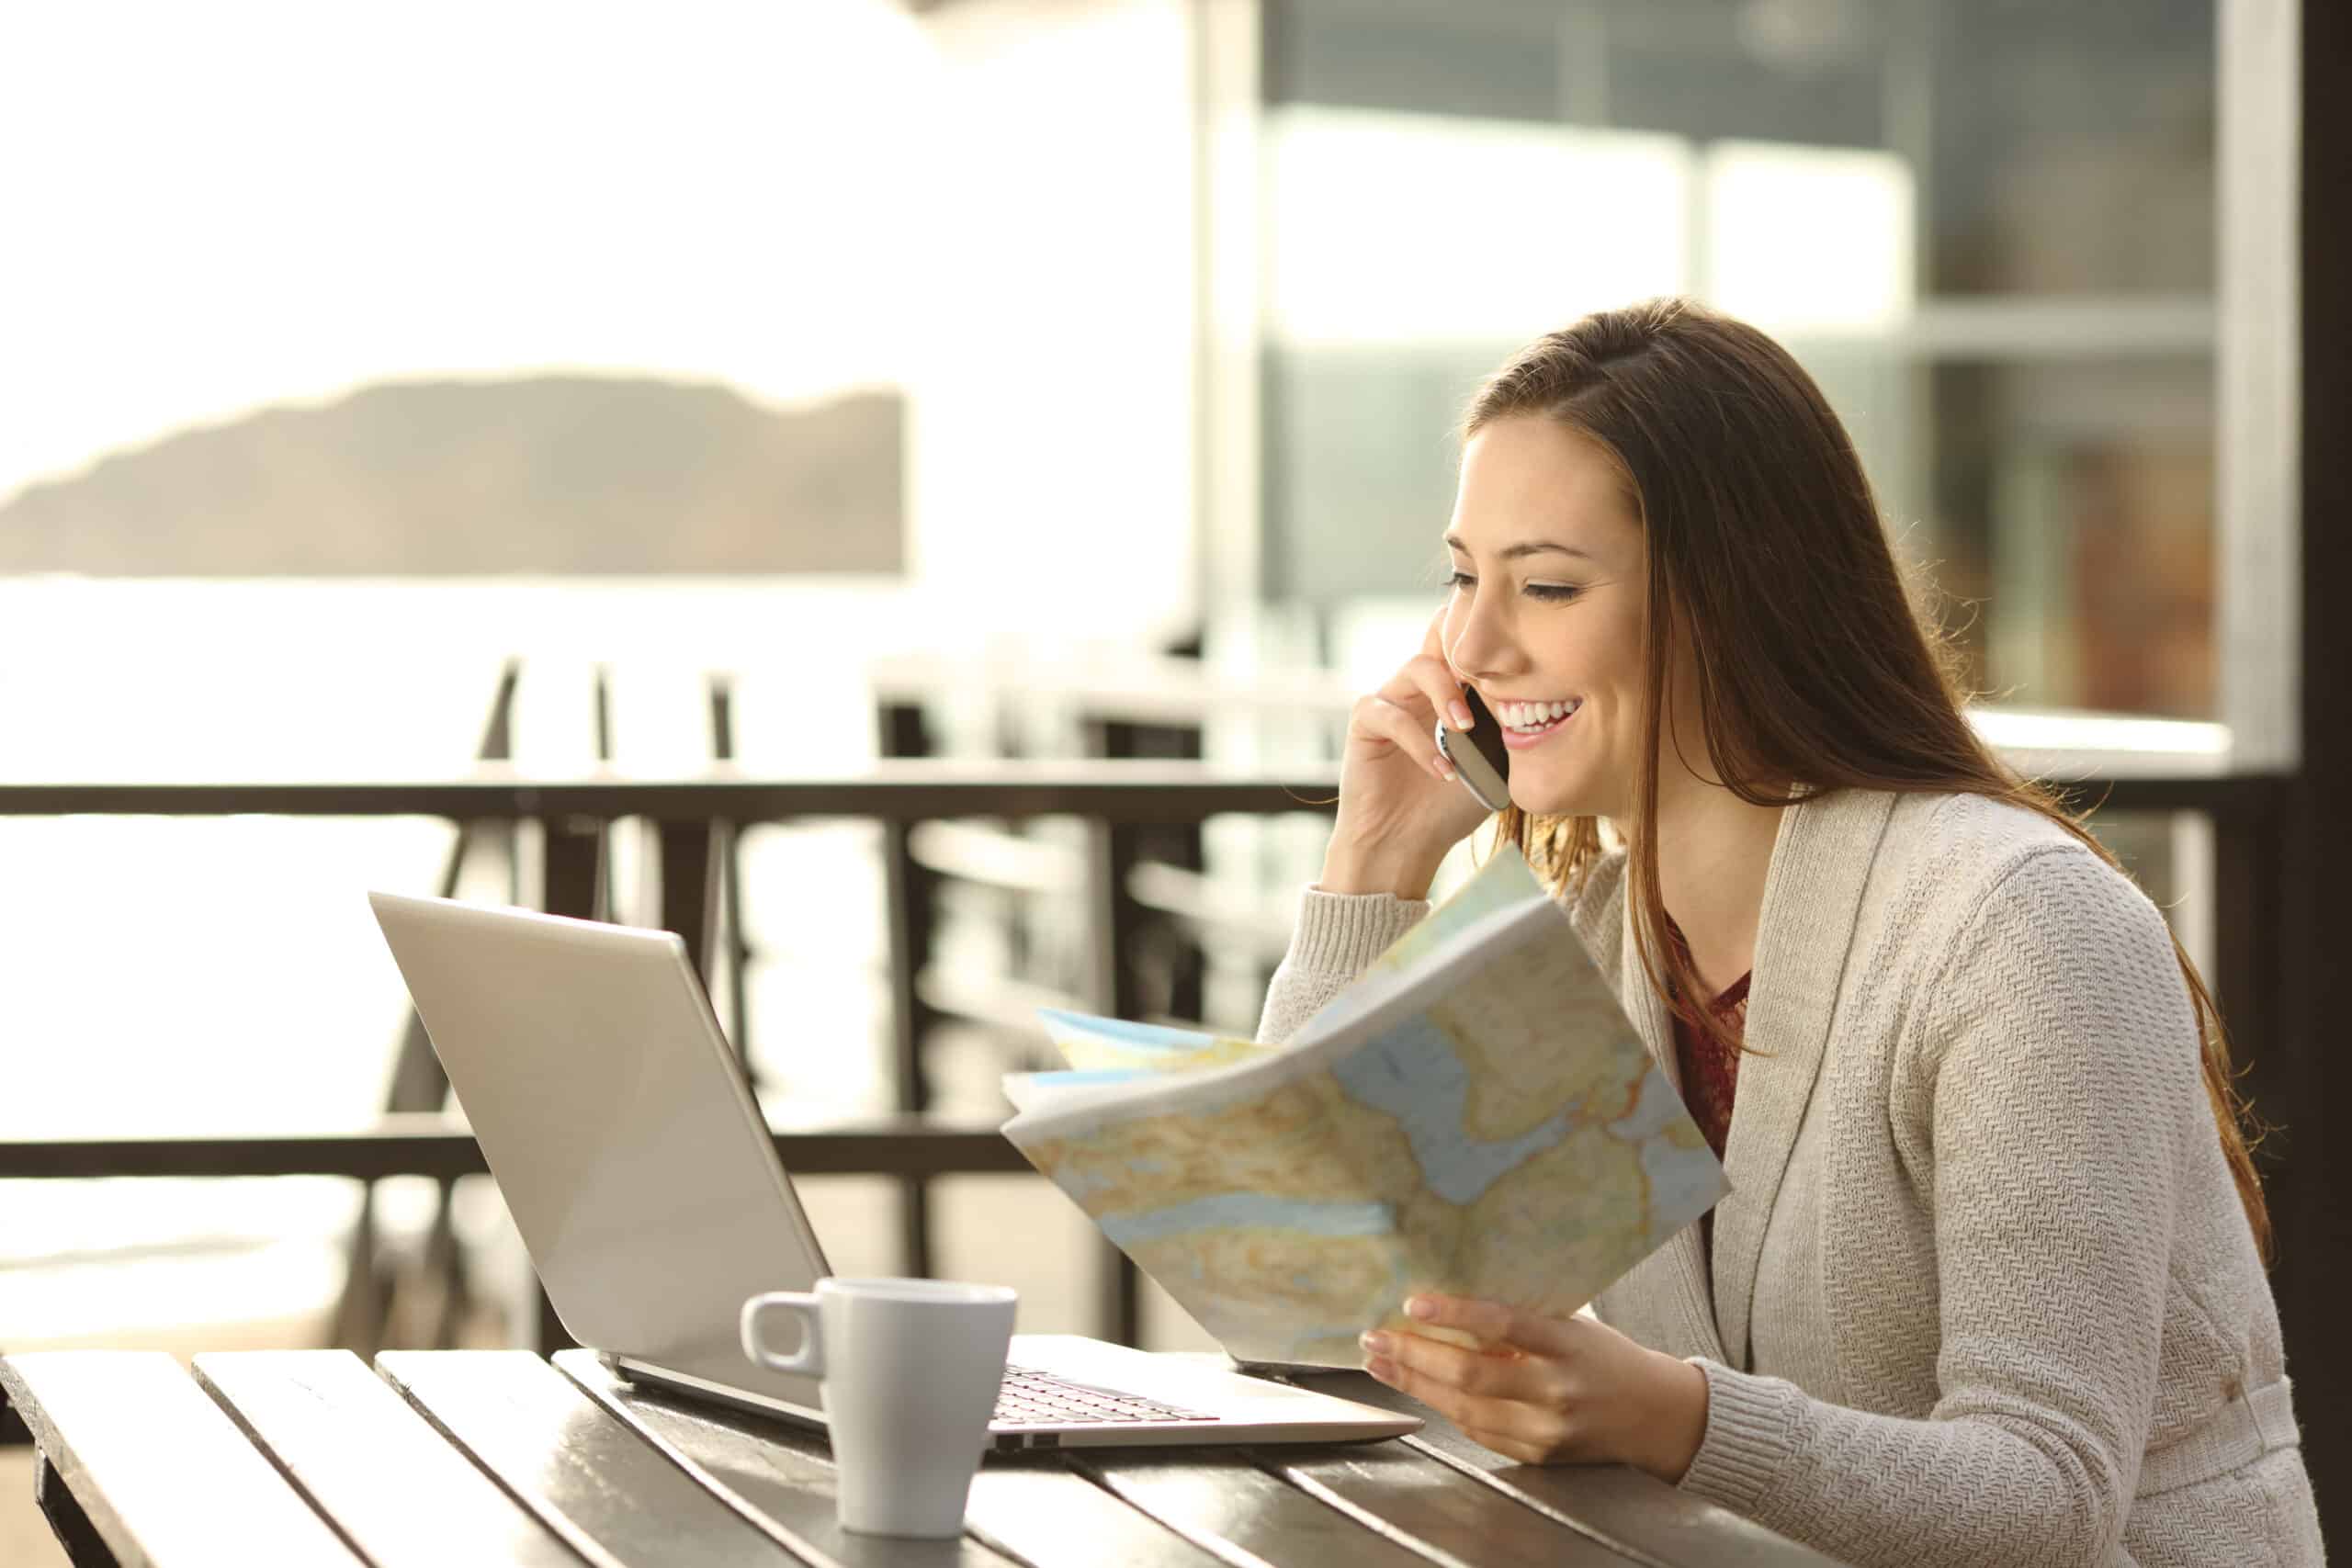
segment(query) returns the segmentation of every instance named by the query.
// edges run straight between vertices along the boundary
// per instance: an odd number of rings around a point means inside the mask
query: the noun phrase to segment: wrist
[[[1382,841],[1343,840],[1335,837],[1328,850],[1317,888],[1327,893],[1348,895],[1389,894],[1405,900],[1425,900],[1442,857],[1400,850]]]
[[[1679,1484],[1689,1471],[1705,1439],[1711,1394],[1705,1371],[1696,1364],[1654,1351],[1657,1391],[1635,1432],[1640,1450],[1633,1458],[1635,1465],[1669,1484]]]

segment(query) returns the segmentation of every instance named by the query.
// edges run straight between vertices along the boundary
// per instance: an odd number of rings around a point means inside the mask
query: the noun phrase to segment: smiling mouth
[[[1532,703],[1490,700],[1488,705],[1499,722],[1507,728],[1532,729],[1540,728],[1547,723],[1571,714],[1581,706],[1581,699],[1566,699],[1546,703]]]
[[[1500,728],[1505,747],[1519,750],[1541,742],[1569,722],[1581,708],[1581,700],[1547,704],[1500,703],[1491,704]]]

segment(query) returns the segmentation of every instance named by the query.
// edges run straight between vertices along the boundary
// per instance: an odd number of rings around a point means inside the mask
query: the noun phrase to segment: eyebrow
[[[1498,551],[1498,559],[1512,560],[1541,554],[1556,553],[1574,557],[1589,561],[1596,559],[1587,551],[1575,547],[1550,541],[1532,540],[1513,544]],[[1471,553],[1458,536],[1449,533],[1443,536],[1443,543],[1451,548],[1466,555]]]

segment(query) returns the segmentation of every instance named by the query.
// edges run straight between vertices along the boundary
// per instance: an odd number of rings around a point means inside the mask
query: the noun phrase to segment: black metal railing
[[[895,1117],[842,1127],[778,1131],[787,1165],[798,1171],[892,1175],[902,1184],[902,1258],[915,1273],[932,1267],[929,1182],[942,1175],[1026,1169],[992,1128],[943,1123],[932,1115],[923,1066],[925,1034],[947,1011],[926,988],[943,882],[982,872],[924,838],[924,825],[1075,818],[1089,824],[1083,850],[1028,889],[1040,897],[1079,897],[1098,956],[1088,1004],[1132,1015],[1145,994],[1145,935],[1159,961],[1155,989],[1178,1012],[1199,1010],[1198,945],[1218,906],[1200,873],[1199,828],[1210,816],[1328,810],[1336,775],[1306,768],[1290,776],[1241,775],[1187,758],[1180,726],[1155,712],[1155,731],[1111,714],[1093,727],[1096,751],[1159,750],[1163,756],[967,761],[900,755],[850,773],[786,778],[735,777],[723,761],[707,777],[522,779],[491,759],[474,777],[415,781],[0,784],[0,817],[80,815],[442,817],[476,837],[537,822],[543,833],[541,908],[591,919],[603,913],[612,826],[632,818],[650,823],[662,923],[679,933],[707,980],[725,936],[739,985],[744,956],[732,847],[751,825],[843,818],[881,823],[888,900]],[[279,1134],[33,1139],[0,1144],[0,1177],[338,1175],[368,1181],[401,1174],[451,1180],[481,1168],[470,1135],[438,1119],[439,1091],[403,1053],[403,1071],[413,1079],[377,1126],[293,1136]],[[2262,775],[2080,777],[2067,793],[2107,812],[2188,811],[2211,818],[2217,855],[2215,988],[2241,1042],[2261,1042],[2268,1026],[2276,918],[2257,871],[2274,862],[2285,781]],[[1133,1342],[1141,1311],[1134,1271],[1105,1247],[1098,1331]],[[900,703],[882,709],[885,751],[923,750],[921,707]],[[2248,1086],[2259,1100],[2266,1087],[2258,1048]],[[560,1333],[542,1312],[542,1338]]]

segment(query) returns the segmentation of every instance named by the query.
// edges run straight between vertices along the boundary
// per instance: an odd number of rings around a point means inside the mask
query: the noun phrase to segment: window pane
[[[1582,0],[1565,6],[1476,0],[1443,11],[1332,0],[1270,0],[1266,40],[1265,579],[1269,595],[1330,605],[1433,587],[1456,459],[1450,431],[1480,377],[1526,340],[1591,310],[1655,293],[1690,292],[1776,334],[1813,370],[1856,435],[1899,551],[1932,565],[1978,688],[2003,702],[2198,717],[2213,714],[2214,16],[2211,0],[2052,7],[1951,0],[1883,9],[1847,0]]]

